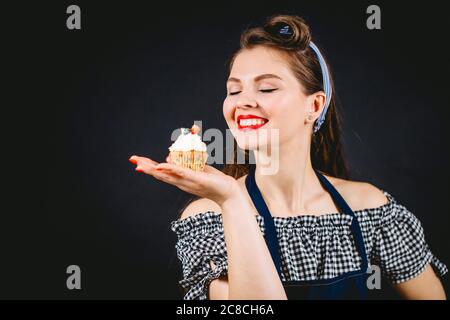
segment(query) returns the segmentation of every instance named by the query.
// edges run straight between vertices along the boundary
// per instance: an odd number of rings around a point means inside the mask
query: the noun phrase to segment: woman
[[[269,18],[264,26],[246,30],[241,37],[241,46],[230,61],[226,98],[223,105],[224,117],[240,149],[254,151],[256,165],[227,164],[222,172],[210,166],[203,172],[195,172],[169,163],[158,163],[145,157],[131,156],[130,161],[137,165],[136,170],[145,173],[199,197],[184,209],[180,219],[172,222],[172,229],[178,234],[177,251],[183,265],[184,279],[179,282],[187,290],[184,299],[363,299],[369,297],[368,277],[371,264],[377,266],[403,297],[413,299],[445,299],[444,290],[432,266],[442,275],[447,271],[446,266],[439,262],[428,249],[420,223],[414,215],[396,201],[392,195],[368,183],[351,181],[343,158],[340,141],[340,120],[336,109],[332,79],[323,56],[312,41],[309,29],[302,18],[296,16],[278,15]],[[278,159],[278,170],[272,174],[263,174],[263,160],[272,155],[266,152],[275,141],[258,137],[260,130],[278,130]],[[259,129],[251,129],[242,118],[263,118]]]

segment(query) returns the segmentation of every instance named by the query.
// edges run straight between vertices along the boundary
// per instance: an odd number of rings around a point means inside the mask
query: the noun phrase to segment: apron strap
[[[273,218],[265,202],[259,189],[256,184],[255,177],[255,165],[250,165],[249,171],[247,176],[245,180],[247,190],[253,202],[255,207],[259,213],[264,219],[265,233],[266,242],[276,268],[281,279],[281,261],[279,253],[279,246],[277,234]]]
[[[318,170],[314,169],[323,186],[328,190],[332,197],[337,203],[338,207],[345,213],[353,218],[351,226],[352,234],[354,238],[357,249],[362,259],[362,264],[361,269],[366,272],[368,267],[368,262],[366,250],[360,226],[357,218],[352,209],[348,205],[346,201],[344,200],[340,194],[334,187]]]

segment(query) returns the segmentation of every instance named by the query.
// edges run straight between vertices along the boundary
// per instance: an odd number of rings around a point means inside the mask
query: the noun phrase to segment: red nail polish
[[[129,163],[130,161],[131,163],[136,165],[137,164],[137,160],[133,159],[129,159]]]
[[[144,171],[142,169],[138,168],[134,169],[138,172],[139,172],[143,173]]]

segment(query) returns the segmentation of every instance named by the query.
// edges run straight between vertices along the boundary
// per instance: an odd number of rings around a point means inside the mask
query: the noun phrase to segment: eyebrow
[[[265,79],[271,78],[275,78],[281,80],[282,80],[282,78],[274,74],[263,74],[258,76],[253,80],[256,82]],[[229,79],[228,77],[227,83],[230,82],[236,82],[240,83],[241,82],[240,79],[232,77],[230,77]]]

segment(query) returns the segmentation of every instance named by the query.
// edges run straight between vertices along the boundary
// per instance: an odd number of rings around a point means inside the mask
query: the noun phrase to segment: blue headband
[[[326,100],[325,105],[319,117],[316,121],[314,127],[314,132],[317,132],[319,130],[325,119],[325,116],[331,100],[332,93],[332,89],[330,81],[330,77],[326,62],[325,61],[317,46],[311,41],[310,41],[309,45],[315,52],[321,67],[322,74],[323,80],[323,89],[326,96]],[[293,33],[291,27],[287,24],[281,22],[281,26],[278,30],[278,33],[281,37],[286,38],[291,37]]]
[[[332,90],[328,68],[326,63],[324,59],[317,46],[311,41],[309,45],[315,52],[319,61],[321,68],[323,80],[323,88],[326,96],[326,100],[325,105],[319,117],[316,121],[314,127],[314,132],[317,132],[320,128],[325,119],[325,116],[330,103],[332,94]]]

